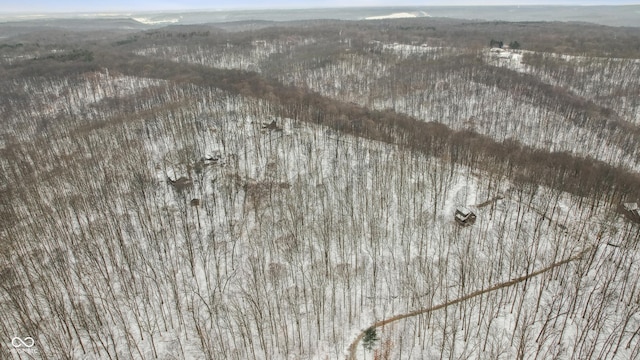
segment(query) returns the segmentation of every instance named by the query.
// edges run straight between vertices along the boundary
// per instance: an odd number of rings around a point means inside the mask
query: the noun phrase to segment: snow
[[[302,68],[282,75],[282,81],[311,89],[329,97],[352,102],[379,110],[391,109],[424,121],[442,123],[456,130],[468,129],[491,137],[500,142],[513,139],[530,146],[556,152],[567,152],[640,171],[640,161],[633,145],[635,137],[615,126],[599,126],[597,121],[587,126],[578,121],[568,121],[567,109],[550,101],[537,101],[519,93],[527,88],[505,89],[479,82],[474,74],[484,69],[473,69],[441,72],[428,70],[431,61],[461,54],[460,49],[438,46],[380,42],[371,40],[369,44],[372,51],[379,51],[396,56],[375,57],[353,54],[346,55],[322,67]],[[581,90],[578,94],[593,98],[595,103],[602,101],[589,93],[621,86],[631,92],[634,88],[632,74],[638,70],[634,60],[603,60],[577,57],[578,67],[596,74],[583,82],[593,82],[593,90]],[[558,86],[562,85],[557,75],[533,68],[521,62],[526,52],[522,50],[500,50],[497,54],[486,49],[477,54],[489,65],[527,73],[535,73],[543,82]],[[622,120],[637,123],[640,103],[628,96],[612,98],[614,103],[603,104],[617,112]],[[424,61],[425,68],[406,73],[402,65],[404,59]],[[603,71],[611,72],[610,78],[600,75]],[[620,77],[624,72],[631,75]]]
[[[133,17],[132,19],[138,22],[149,25],[164,24],[169,24],[181,22],[180,21],[182,17],[181,15],[180,17],[176,18],[158,20],[154,20],[150,18],[138,17]]]
[[[182,45],[172,46],[157,46],[134,50],[137,55],[158,57],[177,62],[184,62],[219,68],[230,69],[239,69],[260,72],[262,62],[267,61],[272,54],[285,53],[291,51],[297,47],[312,44],[316,41],[312,38],[294,40],[293,39],[272,41],[260,40],[253,41],[251,47],[239,46],[228,44],[216,48],[200,46],[201,45],[193,46]]]
[[[637,281],[640,274],[637,228],[600,204],[549,188],[520,183],[389,144],[344,135],[331,129],[279,116],[269,102],[225,93],[215,89],[105,73],[86,74],[75,79],[27,80],[11,84],[11,90],[24,95],[28,110],[11,113],[7,128],[20,128],[20,162],[0,157],[2,172],[35,184],[28,195],[10,202],[18,220],[10,233],[23,236],[14,251],[0,261],[3,271],[10,263],[16,279],[30,279],[28,285],[13,283],[29,301],[15,302],[7,292],[0,294],[0,309],[9,328],[22,329],[24,318],[38,320],[38,334],[31,334],[51,358],[148,358],[311,359],[342,358],[352,340],[376,321],[432,306],[514,279],[572,257],[593,245],[595,252],[523,282],[502,288],[427,314],[407,318],[380,329],[379,351],[387,345],[392,359],[433,357],[466,358],[568,357],[583,358],[637,358],[639,340],[633,333],[640,323]],[[387,64],[348,55],[345,61],[308,80],[328,93],[338,87],[346,89],[383,76]],[[497,198],[491,205],[474,210],[478,219],[473,226],[462,228],[452,220],[456,207],[482,203]],[[194,186],[180,191],[165,182],[167,178],[190,177]],[[49,120],[54,136],[40,137],[39,127]],[[419,51],[419,47],[389,44],[390,51]],[[201,159],[218,153],[223,161],[201,165]],[[471,94],[484,88],[472,83],[457,94]],[[357,358],[370,359],[376,355],[358,346]],[[264,130],[262,124],[275,121],[282,131]],[[329,86],[321,81],[340,72],[351,79],[337,77]],[[524,114],[533,117],[536,110],[521,104]],[[504,108],[515,109],[517,105],[504,101]],[[190,206],[191,199],[200,199],[200,206]],[[64,331],[71,322],[77,331]],[[621,248],[605,245],[614,240]],[[228,65],[239,66],[235,58]]]
[[[426,13],[427,12],[420,11],[418,12],[404,12],[392,13],[387,15],[375,16],[365,17],[365,20],[371,20],[390,19],[409,18],[424,17],[428,17],[431,16]]]

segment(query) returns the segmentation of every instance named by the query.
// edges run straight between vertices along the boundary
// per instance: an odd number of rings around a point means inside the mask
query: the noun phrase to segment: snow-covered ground
[[[202,65],[219,68],[230,69],[239,69],[260,72],[262,62],[268,59],[270,55],[288,52],[297,46],[312,44],[315,40],[310,38],[293,40],[293,39],[278,41],[254,41],[251,46],[238,46],[230,44],[223,46],[214,47],[198,46],[193,47],[181,46],[162,46],[146,48],[134,51],[138,55],[158,57],[177,62],[182,62]]]
[[[640,124],[640,103],[636,96],[639,85],[637,80],[640,76],[640,59],[608,58],[585,56],[574,56],[565,54],[545,53],[523,50],[489,51],[485,58],[489,63],[522,73],[533,74],[544,82],[556,86],[565,86],[573,93],[593,101],[597,104],[610,108],[620,115],[623,119],[637,125]],[[524,61],[525,56],[537,59],[538,63],[530,64]]]
[[[166,24],[171,24],[180,22],[183,16],[179,16],[174,18],[168,19],[155,20],[151,18],[141,17],[132,17],[132,19],[138,22],[149,25]]]
[[[552,151],[567,152],[640,171],[640,158],[635,146],[631,145],[636,142],[634,132],[625,130],[624,123],[637,124],[640,104],[632,94],[639,84],[634,75],[640,68],[630,66],[636,62],[632,59],[597,60],[586,58],[575,58],[577,70],[595,74],[583,83],[593,83],[591,89],[597,93],[571,88],[568,96],[585,96],[584,104],[590,100],[613,111],[619,117],[597,115],[575,115],[579,110],[569,110],[566,104],[554,102],[554,98],[528,94],[536,91],[532,84],[520,83],[500,87],[486,82],[492,79],[483,79],[486,68],[461,64],[459,68],[447,69],[445,63],[464,53],[458,48],[375,42],[369,43],[372,51],[380,51],[384,56],[370,56],[351,54],[320,68],[300,68],[282,75],[283,82],[309,88],[329,97],[353,102],[379,110],[390,109],[429,122],[440,122],[456,130],[469,129],[501,141],[513,139],[530,146]],[[523,64],[523,51],[495,49],[484,51],[479,55],[483,62],[491,66],[539,76],[543,84],[558,86],[578,80],[565,74],[556,80],[553,73]],[[608,96],[617,88],[624,93],[621,97]],[[611,120],[624,125],[602,125]],[[609,76],[598,74],[597,69],[604,69]]]
[[[423,11],[417,11],[415,12],[404,12],[392,13],[387,15],[373,16],[365,17],[365,20],[372,20],[391,19],[408,18],[425,17],[429,17],[428,13],[427,13]]]
[[[427,316],[411,318],[380,330],[380,340],[373,351],[358,350],[358,358],[372,358],[388,350],[387,359],[438,357],[455,358],[637,358],[640,346],[636,333],[640,324],[636,227],[590,200],[464,167],[388,144],[347,136],[328,128],[279,117],[273,104],[212,89],[103,74],[87,74],[94,77],[96,91],[81,81],[68,92],[69,114],[45,113],[61,130],[55,138],[44,138],[30,132],[0,158],[0,167],[14,218],[6,234],[12,250],[0,258],[1,285],[10,290],[0,295],[3,337],[9,329],[35,339],[38,351],[50,358],[117,358],[334,359],[345,357],[351,340],[375,321],[437,304],[524,275],[574,255],[593,245],[596,250],[589,256],[518,285],[487,294]],[[27,104],[38,106],[41,96],[60,97],[59,88],[30,80],[21,85]],[[474,226],[461,227],[452,219],[457,206],[473,208],[478,218]],[[38,121],[24,117],[15,123],[29,129]],[[485,207],[479,204],[502,197]]]

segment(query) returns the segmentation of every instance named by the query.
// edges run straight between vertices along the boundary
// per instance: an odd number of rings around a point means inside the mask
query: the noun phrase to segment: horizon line
[[[49,15],[73,15],[77,16],[90,15],[107,15],[111,16],[132,14],[141,12],[148,13],[175,13],[199,11],[216,12],[259,10],[265,11],[274,10],[319,10],[342,9],[389,9],[412,8],[464,8],[481,7],[485,8],[496,7],[597,7],[617,7],[640,6],[640,3],[634,4],[559,4],[555,3],[553,4],[492,4],[446,5],[405,5],[351,6],[347,5],[343,6],[336,5],[323,7],[313,6],[285,6],[262,7],[258,6],[215,8],[192,8],[170,9],[131,9],[109,10],[86,10],[79,11],[69,10],[21,11],[0,11],[0,16],[12,16],[39,17]]]

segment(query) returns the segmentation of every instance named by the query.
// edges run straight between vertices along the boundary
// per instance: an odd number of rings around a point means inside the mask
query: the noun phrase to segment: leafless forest
[[[617,28],[583,24],[480,22],[428,18],[369,21],[246,22],[119,31],[73,31],[49,29],[16,32],[0,41],[0,359],[639,359],[640,351],[640,216],[622,206],[640,201],[640,28]],[[453,220],[458,207],[471,208],[478,217],[472,226],[461,226]],[[35,339],[31,348],[13,346],[14,337]]]

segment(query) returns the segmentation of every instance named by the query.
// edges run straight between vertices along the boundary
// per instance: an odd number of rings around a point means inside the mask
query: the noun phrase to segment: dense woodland
[[[0,41],[0,357],[56,359],[410,359],[627,359],[640,357],[639,222],[620,205],[640,201],[640,29],[603,27],[588,24],[479,22],[428,18],[355,22],[323,20],[285,23],[249,22],[119,31],[20,30]],[[477,214],[476,224],[464,228],[453,220],[454,211],[464,205]],[[37,345],[28,349],[13,348],[10,338],[31,336]],[[518,42],[519,50],[504,47]]]

